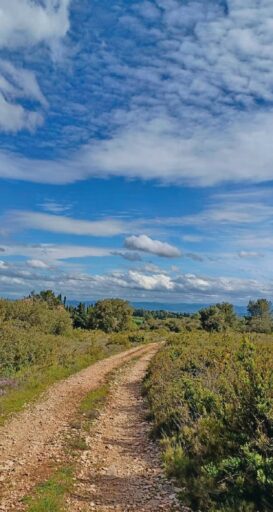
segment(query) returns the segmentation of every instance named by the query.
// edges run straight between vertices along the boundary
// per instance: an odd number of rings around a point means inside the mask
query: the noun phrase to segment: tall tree
[[[84,303],[80,302],[77,307],[72,309],[71,314],[73,321],[73,325],[75,328],[79,328],[86,329],[88,325],[88,315],[86,307]]]
[[[220,332],[229,328],[235,328],[238,321],[233,305],[228,303],[219,303],[215,305],[200,310],[200,317],[201,325],[205,330],[212,331],[216,331]]]
[[[272,332],[273,325],[272,310],[272,303],[265,298],[261,298],[256,301],[250,300],[247,307],[248,313],[248,325],[249,329],[258,332],[268,333]]]
[[[63,304],[62,300],[62,296],[60,293],[57,297],[55,294],[52,290],[43,290],[36,294],[33,290],[29,296],[29,298],[34,299],[32,300],[46,302],[50,308],[54,308]]]
[[[97,302],[94,307],[90,309],[89,318],[88,324],[90,328],[95,329],[100,329],[106,332],[117,332],[125,330],[131,327],[132,319],[133,309],[128,302],[121,299],[106,299]]]

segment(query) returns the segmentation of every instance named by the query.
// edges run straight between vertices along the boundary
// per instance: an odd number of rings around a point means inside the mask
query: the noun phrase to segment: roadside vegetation
[[[263,334],[244,336],[238,332],[229,331],[224,333],[198,331],[189,333],[173,334],[167,343],[154,358],[145,382],[145,387],[154,424],[154,433],[162,439],[165,466],[169,474],[177,478],[181,492],[182,503],[191,507],[193,511],[226,512],[264,512],[272,510],[273,480],[273,352],[272,335]]]

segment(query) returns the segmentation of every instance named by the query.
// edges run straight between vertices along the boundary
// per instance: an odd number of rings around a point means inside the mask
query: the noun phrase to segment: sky
[[[0,295],[12,298],[24,297],[33,290],[50,289],[76,300],[95,300],[107,297],[121,297],[131,301],[173,303],[212,303],[227,300],[239,305],[253,298],[273,296],[273,5],[271,0],[62,0],[0,0]]]

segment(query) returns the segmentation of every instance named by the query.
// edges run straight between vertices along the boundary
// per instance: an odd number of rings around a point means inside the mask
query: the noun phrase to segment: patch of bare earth
[[[147,413],[141,391],[141,386],[148,364],[156,349],[155,347],[124,371],[122,371],[113,385],[109,400],[93,426],[91,434],[86,437],[87,449],[82,455],[78,465],[78,469],[74,491],[67,500],[67,512],[83,511],[108,512],[112,511],[121,512],[129,511],[148,512],[172,512],[185,509],[180,507],[171,483],[167,481],[162,469],[160,453],[156,444],[152,442],[149,435],[150,427],[146,420]]]
[[[126,362],[142,354],[153,353],[157,346],[149,345],[148,346],[130,350],[101,361],[61,382],[51,387],[38,403],[26,406],[24,411],[14,416],[5,426],[0,428],[0,511],[6,512],[14,510],[18,511],[23,509],[22,498],[31,491],[36,484],[46,478],[54,467],[64,459],[64,453],[62,441],[63,434],[69,427],[69,423],[72,419],[81,401],[87,393],[101,385],[108,374]]]

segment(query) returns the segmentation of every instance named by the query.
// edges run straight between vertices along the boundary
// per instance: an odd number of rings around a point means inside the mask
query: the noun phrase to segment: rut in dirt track
[[[67,428],[81,401],[87,393],[101,385],[106,377],[111,371],[137,356],[147,353],[153,353],[159,348],[155,345],[149,345],[130,350],[99,362],[61,382],[51,387],[38,403],[28,406],[23,412],[16,415],[4,426],[0,428],[0,511],[23,510],[22,497],[29,493],[38,482],[45,479],[54,465],[62,460],[63,453],[62,434]]]

